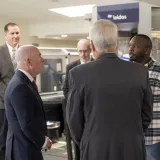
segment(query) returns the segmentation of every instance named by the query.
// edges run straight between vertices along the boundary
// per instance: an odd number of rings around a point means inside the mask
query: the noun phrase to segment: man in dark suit
[[[118,38],[117,27],[113,22],[106,20],[99,20],[92,25],[89,34],[91,41],[92,52],[96,60],[87,64],[76,67],[70,71],[69,77],[70,77],[71,86],[66,109],[67,122],[68,122],[72,137],[80,147],[81,160],[145,160],[144,132],[149,125],[152,119],[152,96],[149,84],[148,73],[147,69],[143,66],[122,60],[116,55]]]
[[[14,70],[16,66],[15,59],[14,60],[15,55],[15,51],[18,47],[18,45],[20,38],[20,30],[16,23],[9,23],[4,26],[4,29],[6,42],[4,45],[0,46],[0,160],[4,160],[5,156],[5,149],[7,130],[7,122],[5,117],[4,102],[4,94],[6,87],[11,79],[14,73]]]
[[[89,62],[93,60],[93,59],[90,55],[91,51],[90,47],[90,43],[89,40],[85,39],[81,39],[77,44],[77,48],[79,55],[79,60],[77,60],[68,65],[67,64],[66,71],[66,75],[63,87],[63,92],[65,97],[66,103],[67,101],[69,89],[69,82],[68,78],[69,79],[68,75],[70,70],[75,67],[81,64],[84,64]],[[75,160],[79,160],[80,159],[80,155],[79,148],[76,143],[74,143],[75,159]]]
[[[5,97],[5,105],[6,115],[8,122],[8,129],[6,147],[6,156],[5,160],[43,160],[41,151],[42,149],[46,150],[51,148],[52,143],[50,139],[46,135],[47,130],[44,110],[42,101],[38,93],[36,85],[34,81],[34,77],[43,71],[44,60],[41,56],[40,52],[36,47],[32,46],[22,46],[17,50],[16,54],[17,70],[15,74],[9,83],[8,87],[6,88]]]

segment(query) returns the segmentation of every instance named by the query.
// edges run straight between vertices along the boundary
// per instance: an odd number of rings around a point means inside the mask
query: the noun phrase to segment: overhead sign
[[[107,6],[101,6],[97,7],[98,17],[98,19],[107,19],[113,21],[115,23],[128,23],[139,22],[139,3],[130,3],[128,4],[111,5]]]

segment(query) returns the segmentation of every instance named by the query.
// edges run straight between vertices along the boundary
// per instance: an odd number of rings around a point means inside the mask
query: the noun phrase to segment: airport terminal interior
[[[153,44],[152,55],[153,58],[160,62],[160,23],[159,19],[160,15],[160,0],[140,0],[136,1],[132,0],[83,0],[79,1],[73,0],[29,0],[25,1],[19,0],[6,0],[1,2],[0,17],[0,30],[1,36],[0,41],[0,45],[4,44],[5,41],[3,28],[9,21],[18,24],[21,32],[20,45],[31,44],[37,46],[45,60],[44,66],[44,70],[41,74],[37,76],[36,81],[39,93],[43,101],[46,114],[48,133],[50,138],[54,141],[51,151],[43,152],[44,160],[73,160],[68,157],[68,153],[66,139],[65,124],[63,112],[64,106],[63,101],[64,97],[62,87],[65,77],[66,65],[78,59],[77,42],[81,39],[89,39],[88,35],[89,29],[92,23],[99,19],[107,19],[116,23],[119,31],[118,50],[118,56],[123,59],[129,61],[128,48],[128,44],[131,37],[139,32],[150,36]],[[74,152],[72,146],[72,153],[74,158]]]

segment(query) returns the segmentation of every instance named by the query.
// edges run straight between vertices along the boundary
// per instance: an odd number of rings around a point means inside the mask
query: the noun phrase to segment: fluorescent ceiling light
[[[67,37],[67,35],[61,35],[61,37]]]
[[[50,11],[55,12],[59,14],[61,14],[65,16],[72,17],[80,17],[85,15],[86,14],[92,13],[92,8],[96,5],[92,4],[90,5],[75,6],[71,7],[57,8],[47,9]]]

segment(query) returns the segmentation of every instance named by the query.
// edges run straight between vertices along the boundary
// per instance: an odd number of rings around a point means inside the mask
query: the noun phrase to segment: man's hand
[[[48,150],[50,150],[52,146],[52,142],[47,136],[47,144],[45,148]]]

